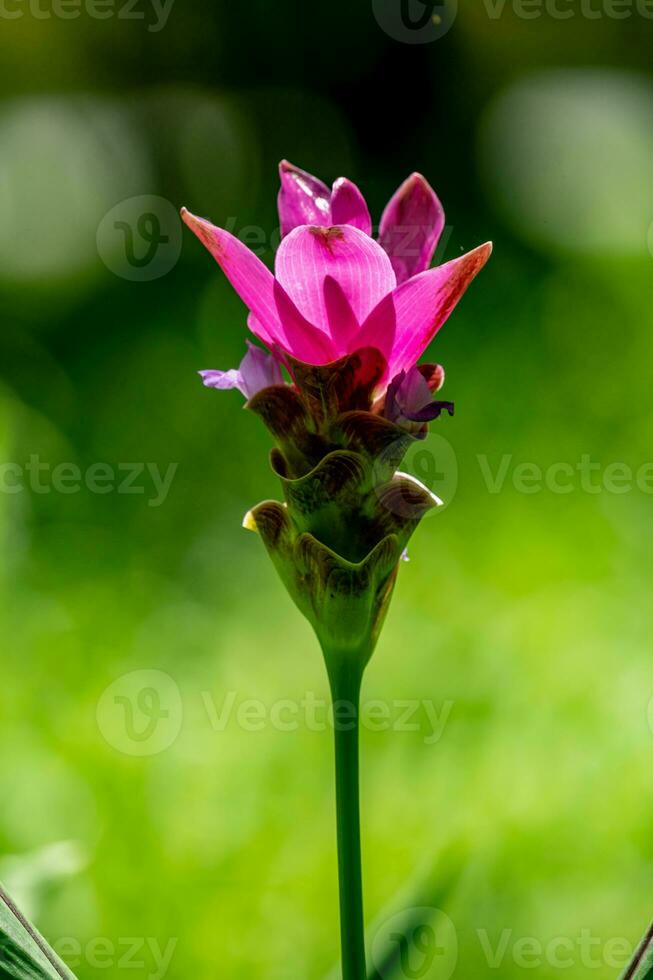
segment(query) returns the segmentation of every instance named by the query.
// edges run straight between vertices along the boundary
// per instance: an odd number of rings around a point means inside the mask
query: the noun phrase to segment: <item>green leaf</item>
[[[422,928],[429,925],[448,905],[456,889],[466,862],[466,851],[459,842],[454,842],[438,857],[437,862],[415,874],[385,907],[370,926],[366,936],[368,951],[368,980],[403,980],[407,975],[401,964],[401,947],[403,939],[408,947]],[[390,924],[393,936],[390,950],[384,949],[378,942],[379,934],[387,933]],[[339,965],[335,965],[323,980],[341,980],[341,970]]]
[[[621,976],[620,980],[653,980],[653,925],[652,923],[647,932],[641,941],[634,957],[628,968]]]
[[[429,936],[429,946],[434,935],[431,927],[443,914],[442,909],[448,902],[460,877],[461,869],[461,856],[455,844],[439,866],[400,895],[395,900],[384,912],[377,926],[385,920],[382,928],[387,933],[387,923],[392,922],[392,942],[383,944],[376,944],[376,956],[371,956],[367,980],[399,980],[409,975],[431,975],[431,969],[424,969],[424,947],[419,948],[424,937]],[[416,952],[419,965],[415,972],[406,970],[406,963]]]
[[[76,980],[71,973],[36,930],[19,911],[0,885],[0,980]]]

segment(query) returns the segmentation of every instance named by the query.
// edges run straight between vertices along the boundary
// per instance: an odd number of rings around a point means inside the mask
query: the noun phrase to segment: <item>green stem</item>
[[[366,980],[361,849],[359,771],[359,719],[362,670],[351,656],[341,659],[329,655],[327,662],[333,665],[329,671],[334,708],[335,750],[340,917],[342,956],[342,980]]]

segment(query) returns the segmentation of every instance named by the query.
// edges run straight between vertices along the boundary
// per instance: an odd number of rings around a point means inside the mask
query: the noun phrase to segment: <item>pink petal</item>
[[[359,324],[352,310],[348,300],[340,284],[330,276],[326,276],[324,282],[324,297],[329,325],[329,332],[337,352],[337,357],[348,352],[348,344],[349,338],[355,335],[359,329]]]
[[[323,364],[333,359],[334,352],[329,340],[321,335],[298,311],[265,264],[249,249],[230,233],[182,209],[182,218],[213,255],[234,288],[251,312],[248,323],[253,333],[269,347],[279,346],[299,359],[312,363]]]
[[[286,235],[297,226],[310,224],[327,226],[332,224],[330,208],[331,191],[323,182],[283,159],[279,166],[281,185],[278,197],[278,207],[282,237]]]
[[[247,318],[247,324],[250,331],[267,346],[273,349],[279,341],[270,339],[269,335],[256,316],[250,312]]]
[[[382,215],[379,231],[379,242],[389,255],[399,284],[428,268],[444,226],[445,218],[443,209],[435,193],[423,176],[415,172],[403,183],[390,200]]]
[[[393,293],[388,293],[371,312],[359,330],[349,341],[348,352],[352,353],[364,347],[374,347],[382,353],[388,363],[395,340],[397,318],[393,298]],[[387,369],[384,377],[387,381],[388,375]]]
[[[396,334],[390,358],[389,375],[393,377],[402,370],[407,370],[415,364],[419,357],[451,313],[469,285],[488,260],[492,251],[492,243],[487,243],[472,251],[439,267],[426,271],[397,287],[392,297],[396,318]]]
[[[275,280],[274,287],[275,300],[286,338],[284,346],[287,351],[297,359],[309,364],[320,365],[328,363],[336,358],[336,351],[329,336],[308,322],[298,310],[279,282]]]
[[[198,217],[183,208],[181,213],[184,221],[210,252],[218,263],[234,288],[251,312],[255,315],[258,326],[257,336],[266,344],[283,343],[284,337],[273,292],[274,278],[267,266],[249,249],[235,237],[228,232],[215,226],[207,220]]]
[[[350,225],[358,228],[366,234],[371,236],[372,230],[371,217],[365,199],[357,186],[347,178],[341,177],[334,183],[331,198],[331,224],[336,225]]]
[[[347,300],[357,322],[362,322],[383,297],[394,289],[396,281],[389,259],[380,246],[364,233],[352,226],[337,226],[326,228],[312,226],[295,228],[281,243],[276,256],[276,276],[303,316],[311,323],[329,332],[329,319],[324,290],[326,276],[330,277],[337,282]]]

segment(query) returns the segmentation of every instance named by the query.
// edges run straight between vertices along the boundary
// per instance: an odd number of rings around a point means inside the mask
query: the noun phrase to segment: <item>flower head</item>
[[[382,388],[401,372],[410,370],[453,310],[468,286],[492,254],[490,242],[437,268],[428,268],[444,224],[444,212],[433,190],[422,176],[413,173],[392,197],[381,218],[378,241],[373,238],[370,215],[361,191],[347,178],[338,178],[331,190],[319,180],[283,160],[280,169],[279,213],[283,238],[276,255],[274,275],[254,253],[230,233],[183,209],[182,217],[215,258],[249,310],[248,325],[255,336],[271,350],[277,350],[309,364],[324,365],[367,346],[379,350],[386,362]]]
[[[239,389],[247,399],[247,407],[262,419],[276,440],[269,461],[283,488],[284,502],[266,501],[249,511],[244,526],[259,533],[291,597],[312,624],[324,650],[330,674],[343,666],[363,670],[376,643],[408,540],[422,517],[442,503],[428,488],[398,467],[412,444],[425,435],[429,422],[455,406],[431,398],[444,384],[444,370],[439,365],[416,362],[492,252],[490,243],[439,267],[428,268],[445,222],[441,204],[425,179],[416,173],[408,178],[390,200],[382,216],[377,240],[372,235],[372,221],[362,193],[349,179],[339,178],[330,189],[317,178],[283,161],[278,202],[282,239],[276,255],[274,273],[235,236],[184,210],[183,218],[213,255],[249,310],[248,326],[270,353],[252,344],[237,370],[200,372],[206,387]],[[285,384],[280,365],[284,364],[292,381]]]

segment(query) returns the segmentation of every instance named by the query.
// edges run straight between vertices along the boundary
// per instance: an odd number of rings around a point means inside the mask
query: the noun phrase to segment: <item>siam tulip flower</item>
[[[316,178],[283,161],[278,202],[282,236],[273,271],[233,235],[183,210],[183,218],[212,254],[249,310],[248,328],[270,353],[252,345],[237,370],[200,372],[206,387],[238,388],[248,400],[245,406],[264,421],[277,443],[269,458],[283,489],[284,502],[263,501],[245,516],[244,526],[259,533],[292,599],[314,628],[323,651],[334,702],[349,704],[348,724],[336,727],[336,774],[343,980],[366,980],[360,852],[358,769],[358,716],[362,676],[377,642],[408,541],[423,515],[441,503],[424,485],[398,469],[406,451],[445,410],[453,416],[453,403],[432,400],[445,381],[440,365],[416,363],[491,253],[490,243],[436,268],[428,268],[445,222],[441,204],[424,178],[413,173],[392,197],[381,218],[378,240],[373,239],[370,214],[359,188],[343,177],[330,189]],[[284,381],[279,361],[286,367],[290,380]]]
[[[381,391],[398,374],[413,367],[492,252],[489,243],[432,270],[428,267],[444,225],[444,215],[436,195],[423,177],[414,173],[391,198],[381,220],[378,243],[372,237],[368,208],[358,188],[344,177],[336,181],[331,191],[317,179],[283,161],[281,165],[280,218],[283,237],[276,256],[274,275],[250,249],[228,232],[183,209],[183,219],[213,255],[249,310],[248,328],[267,347],[312,365],[324,365],[368,346],[378,350],[387,363],[380,384]]]

